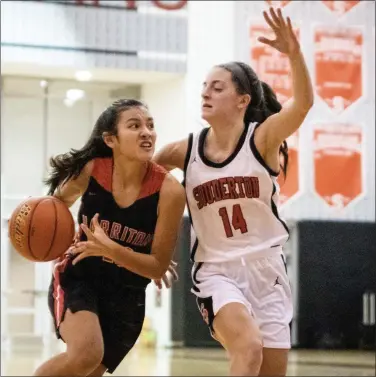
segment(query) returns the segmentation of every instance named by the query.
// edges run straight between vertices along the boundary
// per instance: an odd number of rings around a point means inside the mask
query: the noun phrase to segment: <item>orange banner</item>
[[[326,201],[329,206],[339,209],[342,209],[362,193],[363,189],[362,180],[362,127],[345,124],[322,124],[314,127],[314,159],[315,181],[315,191]]]
[[[279,1],[275,0],[266,0],[266,3],[270,6],[277,8],[282,8],[286,5],[292,1],[290,0],[283,0]]]
[[[274,33],[268,26],[262,25],[251,25],[249,33],[251,46],[250,56],[251,60],[251,65],[258,75],[260,79],[268,83],[276,93],[278,99],[282,104],[290,98],[292,94],[292,84],[290,74],[290,67],[288,59],[286,55],[280,53],[270,46],[261,43],[256,39],[261,36],[271,39],[275,38]],[[298,29],[294,29],[295,33],[299,37]]]
[[[322,0],[322,3],[328,8],[335,13],[339,15],[341,15],[345,13],[351,9],[361,1],[359,0],[350,1],[342,0],[336,0],[332,1],[326,0]]]
[[[340,113],[362,96],[362,57],[363,39],[361,31],[356,28],[330,28],[318,27],[315,31],[315,82],[316,90],[318,94],[336,114]]]
[[[277,181],[280,187],[280,205],[283,205],[299,191],[299,166],[298,162],[299,158],[299,151],[298,146],[299,138],[298,131],[297,131],[287,139],[288,149],[289,147],[288,158],[288,165],[287,169],[286,180],[282,172],[280,174]]]

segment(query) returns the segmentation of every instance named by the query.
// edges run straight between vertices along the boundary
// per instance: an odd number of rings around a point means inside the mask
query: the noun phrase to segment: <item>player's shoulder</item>
[[[164,190],[169,189],[176,190],[179,186],[183,187],[182,186],[178,180],[166,169],[164,167],[153,161],[151,163],[151,175],[159,177],[161,180],[161,189],[163,188]]]
[[[88,161],[84,166],[82,170],[82,173],[86,176],[91,176],[92,173],[94,169],[95,163],[95,159],[91,159],[93,160]]]
[[[162,186],[165,179],[165,177],[168,172],[161,166],[152,161],[148,164],[148,168],[142,185],[142,189],[140,194],[140,198],[145,198],[160,192]]]
[[[90,170],[92,175],[96,175],[99,173],[107,172],[108,170],[112,170],[113,161],[113,157],[96,157],[90,161],[88,166],[88,170]]]
[[[183,186],[171,173],[167,172],[166,172],[161,188],[161,196],[164,196],[172,198],[173,196],[177,197],[181,197],[185,199],[185,190]]]
[[[150,185],[150,184],[154,186],[156,191],[158,191],[161,187],[163,183],[168,172],[165,168],[152,161],[151,160],[148,170],[147,175],[145,179],[146,183]]]
[[[151,161],[150,164],[150,170],[152,174],[161,175],[159,176],[164,176],[169,173],[168,172],[165,168],[154,161]]]
[[[94,178],[95,181],[107,191],[111,191],[112,183],[113,157],[101,157],[99,158],[95,158],[90,161],[91,165],[87,166],[88,175],[90,172],[90,177]]]

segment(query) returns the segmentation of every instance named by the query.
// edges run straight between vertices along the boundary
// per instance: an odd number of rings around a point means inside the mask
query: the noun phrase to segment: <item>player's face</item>
[[[118,131],[116,140],[114,144],[114,149],[116,148],[118,153],[132,159],[136,159],[142,161],[148,161],[152,159],[155,149],[156,133],[154,127],[154,122],[148,110],[144,107],[135,107],[120,113],[119,120],[117,126]]]
[[[215,67],[208,74],[204,83],[201,96],[202,96],[202,105],[201,109],[202,118],[208,122],[216,120],[224,120],[231,121],[243,111],[245,111],[246,104],[244,101],[244,96],[238,94],[232,79],[231,73],[223,68]]]

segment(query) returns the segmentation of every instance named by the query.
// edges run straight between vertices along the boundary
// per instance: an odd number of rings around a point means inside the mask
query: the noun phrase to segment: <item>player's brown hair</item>
[[[111,148],[106,145],[103,139],[103,133],[106,132],[117,136],[117,125],[120,113],[133,107],[147,107],[143,102],[133,99],[122,99],[116,101],[103,111],[97,120],[87,143],[80,149],[72,149],[67,153],[58,155],[50,159],[51,172],[45,182],[49,187],[48,195],[53,195],[58,186],[62,183],[72,178],[77,178],[87,163],[95,158],[111,157],[113,152]]]
[[[260,80],[254,70],[248,65],[242,62],[228,62],[217,66],[231,72],[232,79],[238,94],[249,94],[251,97],[251,101],[246,110],[243,123],[248,124],[252,122],[256,122],[260,124],[266,120],[270,116],[279,112],[282,108],[282,106],[277,99],[276,95],[270,86],[266,83]],[[280,165],[284,175],[286,177],[288,162],[288,146],[286,141],[283,141],[280,147],[280,153],[283,158],[283,163]]]

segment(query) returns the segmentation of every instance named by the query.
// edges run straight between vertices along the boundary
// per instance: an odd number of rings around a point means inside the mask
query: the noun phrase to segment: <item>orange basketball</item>
[[[72,243],[75,231],[74,222],[72,215],[67,206],[57,198],[50,196],[42,197],[31,197],[22,202],[18,206],[13,212],[9,222],[9,237],[14,248],[24,257],[29,260],[43,262],[55,260],[63,254],[69,248]]]

